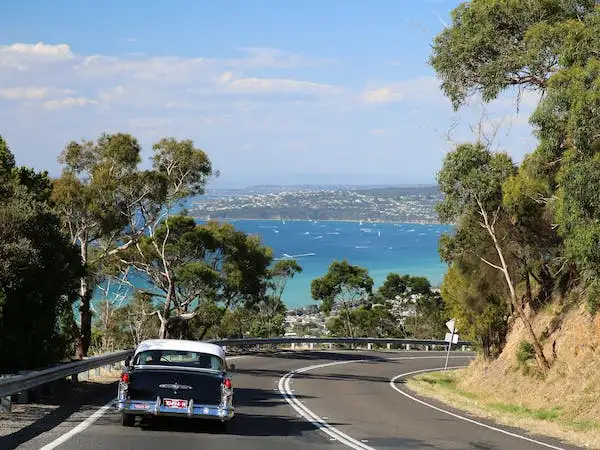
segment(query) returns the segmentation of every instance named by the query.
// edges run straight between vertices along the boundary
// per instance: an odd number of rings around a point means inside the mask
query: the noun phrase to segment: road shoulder
[[[461,370],[444,372],[433,372],[417,375],[408,379],[405,386],[414,393],[427,399],[432,399],[457,410],[464,411],[474,416],[506,426],[518,428],[534,434],[555,438],[570,444],[590,448],[600,448],[600,423],[596,422],[581,423],[570,420],[562,415],[560,409],[550,407],[546,409],[531,409],[522,405],[503,403],[484,398],[478,394],[464,391],[456,387],[456,379],[460,376]]]

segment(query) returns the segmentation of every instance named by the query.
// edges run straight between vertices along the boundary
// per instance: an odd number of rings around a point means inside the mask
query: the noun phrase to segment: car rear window
[[[220,357],[210,354],[198,352],[171,350],[148,350],[137,353],[133,360],[134,365],[150,365],[173,366],[187,367],[216,370],[220,371],[224,369],[224,362]]]

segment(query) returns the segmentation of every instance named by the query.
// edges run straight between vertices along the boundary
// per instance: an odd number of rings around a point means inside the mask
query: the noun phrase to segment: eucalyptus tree
[[[16,166],[15,157],[0,135],[0,372],[11,372],[18,369],[33,368],[56,363],[71,356],[72,320],[71,302],[81,270],[76,251],[62,231],[60,221],[48,200],[50,181],[45,172],[37,173],[28,168]]]
[[[160,321],[159,337],[185,337],[192,334],[190,326],[206,328],[203,334],[213,323],[214,314],[208,314],[207,302],[222,305],[227,309],[256,304],[264,295],[269,264],[272,258],[271,250],[261,244],[258,238],[237,230],[231,224],[212,222],[198,225],[192,217],[177,215],[166,219],[156,228],[151,228],[150,233],[139,240],[136,245],[123,251],[115,258],[117,267],[121,270],[132,268],[139,281],[138,288],[154,298],[161,306],[154,311]],[[202,318],[211,321],[204,324]]]
[[[78,358],[86,355],[90,344],[92,315],[90,305],[94,283],[101,275],[103,267],[109,259],[137,244],[141,238],[152,232],[168,217],[174,205],[185,197],[202,193],[207,179],[212,173],[212,167],[206,153],[194,147],[191,140],[178,141],[172,138],[163,139],[153,146],[152,169],[140,170],[141,148],[136,139],[129,134],[104,134],[96,141],[70,142],[58,158],[63,165],[62,175],[54,183],[52,199],[59,210],[64,226],[71,238],[72,243],[79,247],[81,262],[88,272],[80,279],[79,325],[80,329],[77,347]]]
[[[351,312],[351,307],[356,306],[360,302],[367,299],[371,295],[374,283],[373,279],[370,277],[367,269],[351,264],[345,260],[331,263],[326,274],[319,278],[312,280],[311,285],[311,294],[313,299],[321,302],[321,308],[326,314],[330,313],[335,306],[341,306],[341,314],[345,329],[345,331],[349,337],[355,337],[355,328],[352,323]]]

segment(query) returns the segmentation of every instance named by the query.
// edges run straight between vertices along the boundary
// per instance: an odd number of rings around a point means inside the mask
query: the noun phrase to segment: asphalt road
[[[310,352],[306,351],[247,357],[236,360],[236,373],[234,377],[236,415],[225,433],[217,433],[210,425],[193,421],[162,418],[145,421],[133,428],[121,427],[118,415],[112,407],[98,408],[115,397],[116,385],[111,386],[98,398],[56,426],[18,445],[6,439],[0,448],[87,450],[139,449],[143,450],[224,449],[330,449],[334,450],[348,448],[367,450],[376,449],[538,449],[550,448],[570,450],[576,448],[548,438],[529,435],[522,431],[499,426],[476,419],[478,423],[472,423],[422,404],[396,391],[405,391],[402,376],[392,385],[392,378],[411,372],[442,367],[444,363],[444,353],[429,352],[376,353],[372,352]],[[449,366],[461,366],[468,363],[468,354],[455,352]],[[432,405],[468,418],[475,419],[436,403],[427,401]],[[55,441],[62,436],[71,436],[61,444]],[[505,432],[481,426],[485,424],[500,428]],[[96,420],[91,424],[89,418],[95,411]]]

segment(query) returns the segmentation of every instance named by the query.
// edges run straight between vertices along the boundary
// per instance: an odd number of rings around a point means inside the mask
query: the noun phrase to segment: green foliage
[[[440,219],[444,222],[452,222],[465,213],[482,208],[491,213],[500,206],[502,199],[502,185],[508,178],[516,173],[516,169],[506,153],[492,153],[481,143],[461,145],[447,155],[438,176],[438,182],[441,190],[444,194],[444,200],[438,204],[437,208]]]
[[[518,86],[528,89],[544,89],[548,79],[558,68],[558,61],[564,30],[560,26],[570,19],[578,20],[594,13],[595,0],[577,0],[573,1],[557,0],[473,0],[461,4],[452,11],[452,24],[435,38],[430,62],[442,81],[442,88],[456,109],[475,94],[480,94],[486,102],[495,99],[500,92],[511,86]]]
[[[113,270],[111,259],[135,244],[152,230],[157,229],[165,217],[163,212],[171,211],[175,203],[187,196],[202,193],[204,186],[212,172],[210,161],[203,151],[195,148],[190,140],[178,141],[172,138],[163,139],[155,145],[152,170],[141,170],[138,166],[141,161],[141,147],[133,136],[121,133],[101,135],[96,141],[72,142],[66,146],[59,159],[64,168],[61,177],[53,183],[52,200],[60,211],[64,226],[71,238],[80,248],[81,262],[89,271],[81,282],[80,308],[81,339],[78,346],[78,357],[86,354],[91,339],[91,322],[90,301],[95,283]],[[197,270],[201,271],[206,268],[189,265],[178,276],[190,280]],[[200,274],[203,278],[211,275],[205,271]]]
[[[374,281],[369,275],[367,269],[357,266],[349,264],[345,259],[343,262],[335,261],[329,266],[327,274],[320,278],[315,279],[311,283],[311,293],[314,300],[321,301],[321,307],[324,312],[329,313],[335,305],[339,303],[356,302],[366,298],[372,291]]]
[[[600,276],[600,232],[597,223],[600,201],[597,195],[600,141],[600,120],[596,112],[600,106],[600,60],[597,50],[600,44],[600,11],[595,0],[533,0],[529,1],[473,0],[454,9],[452,26],[447,28],[436,38],[431,63],[442,80],[442,88],[457,108],[474,94],[481,94],[487,102],[511,86],[542,91],[544,95],[530,121],[540,142],[533,153],[526,157],[518,173],[511,176],[502,184],[502,205],[513,228],[508,248],[518,263],[518,275],[525,283],[527,301],[535,300],[530,285],[530,277],[536,281],[541,291],[537,296],[538,303],[547,302],[556,286],[563,290],[581,280],[586,285],[590,307],[594,311],[596,285]],[[456,241],[445,239],[441,246],[446,253],[441,256],[447,261],[466,249]],[[448,219],[466,206],[455,200],[440,205],[440,217]],[[453,186],[446,181],[446,195]]]
[[[401,338],[406,337],[406,333],[404,329],[397,319],[392,313],[389,305],[376,304],[372,305],[365,305],[352,309],[349,313],[349,322],[355,337],[364,337]],[[348,325],[344,316],[335,316],[330,319],[326,325],[331,335],[343,337],[347,336]]]
[[[0,202],[0,372],[9,372],[30,368],[35,368],[55,363],[71,356],[70,340],[73,336],[73,326],[71,305],[77,278],[82,272],[76,251],[62,232],[59,219],[48,203],[44,202],[39,187],[45,185],[47,181],[45,174],[37,174],[29,169],[15,167],[14,156],[0,137],[0,150],[4,177],[2,181],[3,198]],[[20,179],[13,173],[28,173],[40,183],[19,183]]]
[[[444,277],[441,290],[442,295],[447,311],[447,315],[456,318],[458,328],[465,339],[473,342],[486,359],[492,359],[498,356],[502,350],[508,329],[507,320],[509,312],[506,300],[506,288],[497,271],[475,264],[469,267],[466,263],[462,268],[458,263],[454,263],[449,269]]]
[[[516,358],[519,365],[523,365],[535,358],[535,354],[533,345],[527,341],[520,341],[517,348],[516,353]]]
[[[380,303],[385,303],[387,308],[389,302],[394,302],[404,310],[410,307],[415,311],[411,318],[401,317],[396,317],[396,320],[404,322],[404,333],[415,338],[430,338],[443,336],[445,328],[445,323],[448,319],[445,314],[443,301],[440,295],[432,290],[431,284],[427,278],[393,273],[389,273],[384,282],[379,288],[373,300],[381,299]]]
[[[345,259],[343,262],[335,261],[329,266],[328,271],[323,277],[312,280],[311,285],[311,294],[313,299],[321,302],[321,309],[328,315],[337,305],[341,307],[346,336],[353,337],[355,331],[351,315],[350,307],[367,298],[372,292],[374,281],[369,275],[367,269],[357,266],[349,264]]]
[[[272,250],[262,245],[258,238],[237,230],[231,224],[212,222],[197,225],[193,218],[185,216],[171,216],[148,236],[141,238],[138,244],[122,251],[115,264],[123,273],[133,267],[137,277],[150,287],[146,292],[156,297],[162,304],[160,315],[163,326],[163,334],[184,337],[190,334],[190,320],[194,319],[193,326],[207,331],[213,324],[213,315],[205,316],[207,302],[220,303],[228,308],[234,306],[252,306],[264,298],[270,273],[268,269],[272,259]],[[201,317],[206,317],[209,321],[202,323]]]
[[[390,300],[399,297],[405,296],[409,290],[411,279],[410,275],[403,275],[396,273],[389,273],[384,281],[382,285],[378,290],[378,294],[382,296],[385,299]]]

